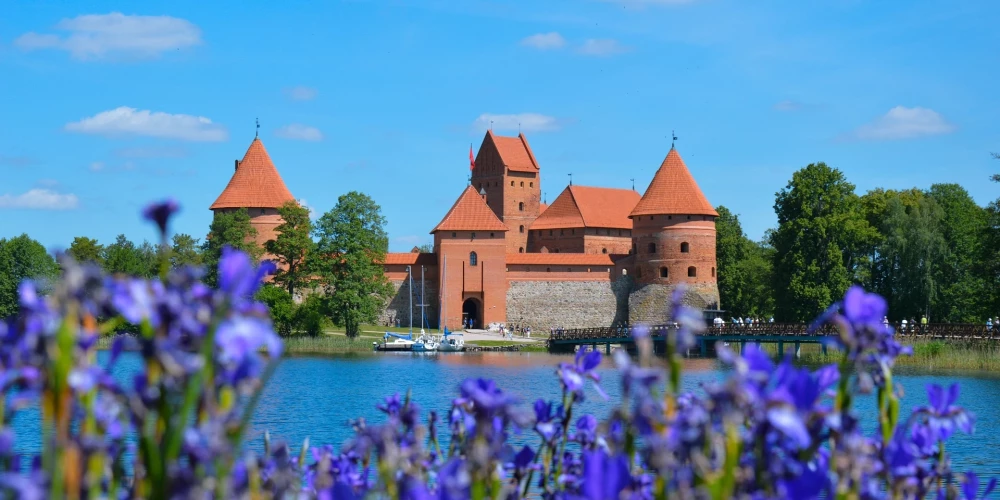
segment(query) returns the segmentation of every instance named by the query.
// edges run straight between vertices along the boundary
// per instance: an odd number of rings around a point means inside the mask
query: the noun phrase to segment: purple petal
[[[803,422],[797,414],[789,408],[784,407],[770,409],[767,413],[768,422],[792,440],[800,448],[808,447],[811,442],[811,439]]]

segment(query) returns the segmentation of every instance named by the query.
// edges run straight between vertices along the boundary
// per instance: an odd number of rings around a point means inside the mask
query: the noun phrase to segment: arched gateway
[[[479,300],[474,298],[468,298],[463,303],[462,310],[463,320],[466,320],[470,328],[483,328],[481,321],[481,304]]]

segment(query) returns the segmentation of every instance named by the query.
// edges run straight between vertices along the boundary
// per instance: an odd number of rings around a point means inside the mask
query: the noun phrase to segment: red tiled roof
[[[527,172],[534,173],[539,171],[539,167],[537,162],[524,135],[520,134],[516,137],[509,137],[494,135],[491,131],[487,131],[487,136],[491,138],[505,166],[509,169],[513,171]]]
[[[472,185],[466,188],[452,207],[437,226],[430,232],[445,231],[477,231],[481,230],[492,231],[508,231],[507,227],[500,221]]]
[[[631,212],[630,217],[642,215],[677,214],[702,215],[718,216],[718,214],[705,197],[680,156],[672,147],[641,199]]]
[[[506,264],[511,265],[580,265],[603,266],[614,266],[613,261],[609,254],[562,253],[508,253],[506,256]]]
[[[539,206],[539,214],[543,213],[548,207],[549,205],[545,203],[540,203]]]
[[[284,183],[259,138],[255,138],[226,187],[210,208],[211,210],[226,208],[278,208],[288,201],[294,201],[294,198]]]
[[[437,265],[437,255],[433,253],[426,253],[409,252],[405,253],[386,253],[384,264],[389,265]]]
[[[629,214],[641,197],[634,190],[583,186],[569,186],[554,200],[553,204],[532,223],[531,229],[546,229],[588,227],[629,229],[633,227]]]

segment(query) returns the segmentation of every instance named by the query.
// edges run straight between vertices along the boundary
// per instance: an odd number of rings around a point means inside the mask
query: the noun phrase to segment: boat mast
[[[412,297],[413,293],[412,286],[412,277],[411,266],[407,266],[408,275],[409,283],[408,291],[409,305],[409,333],[413,334],[412,323],[413,316],[412,311]]]
[[[447,287],[443,285],[447,283],[446,277],[447,271],[447,256],[445,255],[443,259],[442,277],[440,287],[442,294],[441,304],[439,304],[440,311],[439,312],[439,331],[443,332],[446,327],[445,322],[446,302],[446,295]]]
[[[425,328],[425,309],[426,305],[425,290],[424,286],[425,282],[425,268],[422,264],[421,269],[421,302],[419,305],[421,308],[421,329]]]

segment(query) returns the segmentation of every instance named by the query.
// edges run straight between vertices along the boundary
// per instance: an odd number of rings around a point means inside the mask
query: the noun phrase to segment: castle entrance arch
[[[483,328],[482,321],[482,304],[477,298],[468,298],[463,302],[462,311],[463,319],[469,327],[479,329]]]

